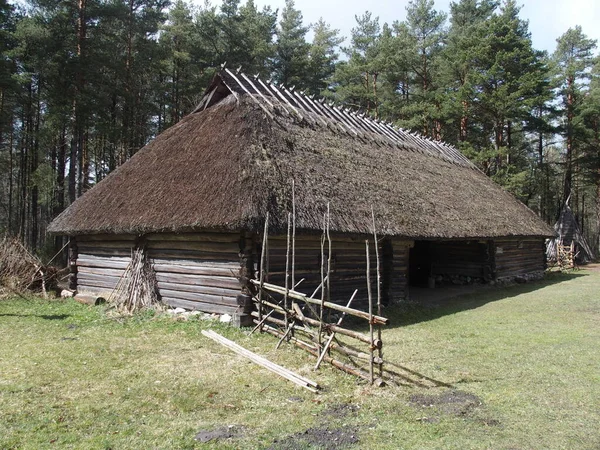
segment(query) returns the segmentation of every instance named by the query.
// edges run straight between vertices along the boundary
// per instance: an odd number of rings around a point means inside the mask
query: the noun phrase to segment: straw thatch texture
[[[271,119],[250,95],[237,95],[238,99],[231,96],[203,111],[190,115],[163,133],[126,163],[73,204],[50,225],[50,232],[66,234],[176,232],[209,229],[259,231],[268,210],[275,229],[284,230],[287,210],[291,209],[291,180],[295,179],[297,206],[297,224],[299,229],[319,231],[327,202],[331,203],[331,232],[360,234],[371,232],[371,204],[374,208],[379,234],[419,239],[474,238],[505,236],[550,236],[553,232],[527,208],[477,170],[414,151],[407,150],[304,123],[298,123],[283,115]]]

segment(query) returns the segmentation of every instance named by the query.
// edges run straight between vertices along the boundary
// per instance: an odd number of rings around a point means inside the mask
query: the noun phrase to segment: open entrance
[[[487,241],[416,241],[409,255],[409,282],[412,287],[427,287],[455,285],[465,285],[490,281],[492,274],[492,260],[490,256],[489,245]]]
[[[409,257],[409,285],[415,287],[427,287],[432,272],[431,241],[416,241],[414,245],[410,250]]]

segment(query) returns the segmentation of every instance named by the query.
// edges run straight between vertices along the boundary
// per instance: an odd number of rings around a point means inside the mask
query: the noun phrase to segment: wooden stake
[[[317,370],[319,367],[325,355],[335,336],[335,331],[333,331],[330,336],[326,344],[322,350],[314,369]],[[349,307],[354,299],[358,291],[357,288],[352,295],[346,306]],[[336,323],[336,326],[340,326],[346,314],[347,313],[343,313]]]
[[[325,298],[325,278],[324,267],[325,261],[324,252],[325,238],[326,216],[324,216],[323,225],[323,231],[321,239],[321,247],[320,245],[321,253],[320,269],[321,277],[321,284],[320,282],[321,290],[321,299],[319,313],[319,345],[322,346],[322,339],[323,321],[323,317]]]
[[[266,215],[263,236],[262,247],[261,251],[260,274],[260,280],[258,296],[259,302],[258,308],[259,316],[259,321],[262,320],[263,304],[262,306],[263,286],[264,286],[266,255],[267,250],[268,230],[269,214],[267,211]]]
[[[287,232],[286,255],[285,282],[284,304],[286,329],[288,328],[288,309],[289,281],[290,251],[291,229],[291,213],[288,213],[287,222]]]
[[[327,264],[326,287],[326,300],[329,301],[331,300],[330,291],[330,281],[332,250],[332,245],[330,235],[330,205],[328,202],[327,207],[326,235],[328,244],[328,259]]]
[[[323,359],[339,369],[348,373],[369,381],[369,374],[366,373],[358,368],[342,362],[326,355]],[[299,347],[302,348],[315,356],[319,355],[318,350],[312,345],[294,337],[289,340]],[[277,329],[266,325],[265,326],[265,331],[275,336],[280,337],[284,333]]]
[[[295,181],[296,180],[292,179],[292,263],[291,278],[292,282],[291,283],[294,289],[297,287],[295,280],[295,250],[296,228],[296,216],[295,193]]]
[[[373,206],[372,208],[373,234],[374,238],[376,255],[377,271],[377,315],[382,315],[381,294],[381,280],[379,250],[374,211]],[[378,367],[379,377],[381,378],[383,375],[383,356],[381,347],[378,351],[378,361],[379,359]],[[381,327],[379,324],[377,327],[377,339],[381,341]]]
[[[365,241],[366,247],[366,265],[367,287],[368,294],[369,316],[369,320],[370,340],[373,341],[373,329],[372,298],[372,294],[370,274],[370,262],[369,245],[369,241],[367,240]],[[370,354],[369,369],[370,381],[372,385],[374,381],[373,362],[373,353],[374,349],[372,345],[369,348]]]

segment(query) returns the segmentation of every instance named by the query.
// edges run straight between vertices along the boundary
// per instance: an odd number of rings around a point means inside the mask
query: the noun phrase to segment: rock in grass
[[[220,316],[219,320],[223,323],[230,323],[232,319],[232,316],[228,314],[224,314]]]

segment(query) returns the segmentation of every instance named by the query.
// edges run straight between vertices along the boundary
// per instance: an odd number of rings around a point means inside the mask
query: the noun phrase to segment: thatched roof
[[[283,230],[292,204],[292,183],[294,179],[298,228],[311,231],[321,230],[324,212],[330,202],[332,231],[358,234],[371,233],[371,206],[375,212],[379,234],[422,239],[482,238],[501,236],[551,236],[553,231],[531,211],[478,170],[454,148],[444,144],[423,139],[392,127],[256,80],[224,71],[216,77],[197,110],[163,133],[74,203],[53,221],[48,230],[60,234],[178,232],[197,230],[260,230],[268,211],[271,217],[272,231]]]

